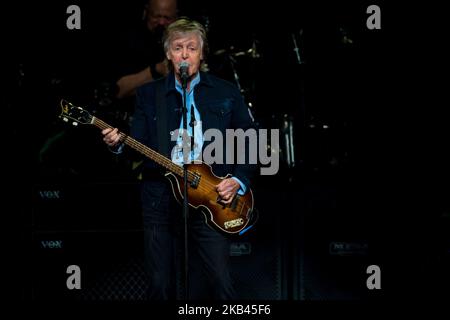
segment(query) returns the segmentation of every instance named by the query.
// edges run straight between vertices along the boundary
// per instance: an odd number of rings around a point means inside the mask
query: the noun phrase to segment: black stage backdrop
[[[415,58],[399,50],[411,36],[407,24],[400,23],[402,12],[382,2],[335,1],[331,3],[304,1],[284,3],[251,1],[180,1],[180,13],[197,19],[207,26],[210,40],[208,63],[211,72],[239,85],[259,127],[280,130],[280,148],[270,150],[280,156],[280,168],[275,176],[258,176],[254,184],[255,198],[260,217],[258,224],[244,236],[236,238],[230,248],[233,264],[233,277],[241,300],[332,301],[377,301],[424,296],[438,299],[449,290],[449,227],[448,182],[443,187],[427,178],[436,177],[444,181],[448,174],[444,137],[449,135],[440,111],[422,109],[423,123],[431,119],[434,129],[430,147],[399,157],[418,137],[407,130],[414,126],[403,109],[418,101],[421,88],[402,89],[411,69],[418,70],[422,66],[408,63]],[[4,71],[7,76],[5,98],[8,139],[4,149],[12,158],[12,200],[21,219],[20,233],[31,253],[19,270],[28,270],[20,288],[22,298],[43,301],[62,300],[93,301],[142,300],[146,284],[142,269],[141,226],[136,174],[131,161],[108,153],[96,128],[72,128],[58,120],[60,98],[66,98],[125,129],[131,112],[129,102],[119,103],[112,98],[119,34],[141,19],[143,1],[60,1],[55,3],[45,2],[9,4],[6,11]],[[82,271],[82,290],[67,290],[68,265],[78,265]],[[81,11],[81,30],[69,30],[66,25],[69,5],[78,5]],[[381,29],[369,29],[367,8],[375,3],[381,10]],[[381,289],[368,290],[369,266],[380,267]],[[427,164],[419,165],[428,175],[411,169],[419,158],[426,158]],[[418,39],[424,39],[421,30],[416,30]],[[439,37],[428,34],[431,42]],[[428,149],[438,149],[437,156]]]

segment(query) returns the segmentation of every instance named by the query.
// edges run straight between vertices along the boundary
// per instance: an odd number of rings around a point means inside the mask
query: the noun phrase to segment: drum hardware
[[[293,44],[294,49],[293,50],[295,53],[297,60],[297,62],[299,65],[304,64],[304,60],[301,57],[300,51],[301,51],[297,43],[297,36],[299,40],[300,45],[301,44],[301,40],[303,33],[303,29],[300,29],[298,33],[298,37],[295,33],[291,33]]]
[[[283,150],[284,150],[285,160],[288,167],[291,168],[295,167],[296,163],[295,155],[294,140],[294,121],[293,117],[287,114],[283,114],[282,126]]]

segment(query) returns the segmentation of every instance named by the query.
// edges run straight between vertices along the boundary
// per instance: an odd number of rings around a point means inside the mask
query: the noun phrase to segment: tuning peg
[[[68,122],[68,118],[64,117],[62,117],[62,120],[66,122]]]

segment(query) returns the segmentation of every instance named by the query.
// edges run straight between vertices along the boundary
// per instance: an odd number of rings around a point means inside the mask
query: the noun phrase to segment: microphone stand
[[[185,286],[184,299],[188,301],[189,294],[188,261],[188,233],[187,222],[189,209],[188,204],[188,173],[187,171],[188,153],[186,152],[187,148],[185,148],[187,143],[187,114],[186,97],[187,81],[187,77],[183,76],[181,77],[183,96],[183,106],[182,110],[183,118],[183,167],[184,183],[183,206],[184,228],[184,282]]]

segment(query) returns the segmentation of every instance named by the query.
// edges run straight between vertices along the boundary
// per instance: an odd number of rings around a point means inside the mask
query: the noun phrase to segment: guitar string
[[[127,143],[139,151],[145,152],[145,148],[151,150],[151,154],[152,158],[157,158],[152,160],[154,160],[162,162],[163,166],[169,169],[169,170],[176,171],[175,173],[180,175],[179,171],[179,167],[177,166],[167,158],[159,154],[155,151],[147,147],[138,141],[134,139],[123,133],[119,133],[121,134],[121,141]],[[101,129],[113,128],[107,124],[103,121],[97,118],[94,118],[97,120],[98,124]],[[193,179],[195,177],[192,172],[188,172],[188,180],[189,178]]]
[[[146,148],[152,151],[155,158],[159,158],[160,162],[164,162],[166,168],[170,169],[171,168],[177,168],[171,171],[179,171],[180,167],[175,164],[169,159],[159,154],[155,151],[136,140],[125,134],[120,132],[121,136],[121,141],[125,142],[128,138],[128,143],[138,151],[145,150]],[[113,128],[102,120],[96,117],[93,118],[94,124],[96,124],[102,129],[109,128]],[[238,201],[238,205],[235,207],[239,210],[240,206],[249,208],[245,201]],[[201,190],[207,193],[211,192],[211,190],[201,185],[198,185],[199,190]],[[211,183],[204,179],[203,184],[208,185],[213,189],[217,186]],[[188,180],[189,182],[189,177],[193,179],[197,176],[189,170],[188,172]]]
[[[137,150],[145,154],[146,149],[150,150],[155,161],[160,160],[158,161],[163,162],[163,166],[181,176],[180,171],[180,167],[175,164],[169,159],[159,154],[155,151],[136,140],[123,133],[120,133],[122,141],[126,142]],[[110,128],[112,129],[112,127],[99,118],[89,115],[93,118],[90,122],[97,126],[101,129]],[[208,185],[212,189],[209,189],[199,184],[198,189],[208,193],[215,189],[216,185],[208,182],[208,181],[204,179],[203,184]],[[238,204],[236,205],[236,209],[239,209],[242,205],[241,212],[243,207],[250,208],[246,203],[246,201],[242,201],[238,200]],[[188,180],[197,177],[193,172],[188,171]],[[64,109],[63,101],[61,101],[61,105]]]
[[[179,172],[182,170],[179,166],[175,164],[169,159],[159,154],[155,151],[148,147],[144,145],[138,141],[123,133],[119,133],[125,138],[120,139],[123,141],[128,140],[127,142],[133,147],[134,146],[139,151],[143,150],[148,149],[152,151],[155,158],[159,158],[158,160],[165,163],[165,167],[169,169],[172,168],[172,171],[178,171],[178,175],[182,176]],[[107,124],[103,121],[97,118],[95,118],[102,129],[109,128],[113,128]],[[193,179],[197,176],[189,170],[188,173],[188,182],[189,178]],[[209,187],[215,188],[215,185],[205,180],[203,184],[209,184]],[[204,189],[204,191],[208,191],[208,189]]]
[[[146,149],[151,150],[153,157],[158,159],[165,164],[163,166],[172,171],[177,171],[175,173],[181,176],[180,171],[180,167],[175,164],[169,159],[159,154],[155,151],[148,147],[144,145],[138,141],[123,133],[119,133],[121,134],[121,140],[125,142],[128,138],[128,144],[146,155]],[[91,119],[90,123],[92,123],[97,126],[101,129],[109,128],[113,129],[112,127],[102,120],[94,116],[90,115]],[[244,208],[251,209],[245,201],[238,200],[238,204],[234,208],[238,210],[240,216],[242,216],[241,212]],[[204,179],[203,184],[207,185],[214,190],[217,185],[210,183]],[[208,194],[211,190],[198,184],[198,189],[203,191]],[[188,182],[190,177],[192,179],[196,177],[196,175],[188,170]],[[64,100],[61,100],[61,106],[63,109],[63,114],[65,108],[68,107],[63,105]],[[74,107],[71,103],[67,102],[70,106]],[[158,160],[152,159],[156,161]]]

